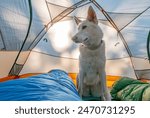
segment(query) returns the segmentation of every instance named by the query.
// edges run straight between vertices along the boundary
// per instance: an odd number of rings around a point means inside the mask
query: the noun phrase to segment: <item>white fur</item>
[[[71,39],[76,43],[81,43],[79,48],[80,52],[79,61],[79,65],[78,84],[77,82],[78,87],[78,91],[81,97],[87,97],[91,96],[96,97],[101,97],[103,101],[104,100],[111,100],[111,97],[106,85],[106,81],[105,64],[106,60],[105,55],[105,44],[103,40],[102,41],[103,34],[102,30],[100,28],[97,23],[97,19],[94,10],[91,8],[89,8],[87,20],[83,21],[79,26],[79,28],[78,33]],[[90,15],[94,15],[94,17],[92,16]],[[93,17],[93,21],[92,19]]]

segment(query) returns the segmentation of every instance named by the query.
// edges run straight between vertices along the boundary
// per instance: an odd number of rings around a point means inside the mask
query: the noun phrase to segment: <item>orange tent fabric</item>
[[[17,76],[9,76],[2,78],[0,78],[0,82],[2,82],[15,79],[24,78],[39,74],[42,74],[40,73],[28,73],[26,74],[25,74]],[[107,85],[108,87],[112,87],[113,83],[117,80],[121,78],[120,76],[113,76],[107,75]],[[77,84],[76,80],[77,74],[77,73],[68,73],[68,74],[71,78],[73,81],[76,86]]]

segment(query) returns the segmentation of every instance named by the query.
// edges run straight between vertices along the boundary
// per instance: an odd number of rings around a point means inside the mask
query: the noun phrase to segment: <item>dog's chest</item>
[[[81,46],[80,51],[79,64],[80,68],[80,72],[83,73],[84,73],[84,83],[86,83],[88,85],[94,85],[94,84],[99,82],[100,81],[99,76],[100,70],[103,70],[105,67],[105,53],[103,49],[103,52],[100,48],[96,50],[90,50],[86,48],[82,47]]]
[[[87,71],[87,69],[90,71],[94,71],[98,70],[98,69],[103,67],[105,64],[105,52],[104,50],[99,48],[100,49],[94,50],[90,50],[86,48],[82,47],[80,47],[80,58],[79,56],[80,63],[80,67],[81,65],[83,69],[84,67]]]
[[[91,72],[95,72],[98,71],[98,67],[99,69],[102,64],[100,63],[102,63],[100,59],[99,61],[99,58],[96,56],[92,56],[94,57],[86,57],[88,58],[84,57],[80,57],[80,67],[81,67],[87,71]]]

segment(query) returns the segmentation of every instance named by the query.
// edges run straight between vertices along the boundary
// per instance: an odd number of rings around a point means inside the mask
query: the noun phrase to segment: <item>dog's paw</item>
[[[101,96],[101,101],[106,101],[106,100],[105,96]]]
[[[111,101],[111,96],[109,92],[105,93],[106,102],[107,101]]]

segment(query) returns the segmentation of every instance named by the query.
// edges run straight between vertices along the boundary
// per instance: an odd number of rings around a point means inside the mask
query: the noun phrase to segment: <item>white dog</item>
[[[78,29],[78,33],[71,39],[76,43],[81,43],[80,47],[79,48],[80,52],[79,61],[79,73],[77,78],[78,80],[77,81],[78,91],[81,97],[97,97],[101,99],[102,100],[111,100],[111,98],[110,94],[107,89],[106,82],[105,64],[106,60],[105,55],[105,44],[103,40],[102,41],[103,33],[99,26],[98,27],[98,22],[95,11],[94,11],[92,7],[90,6],[88,10],[88,12],[87,19],[80,24]],[[75,18],[77,24],[80,22],[79,19]]]

